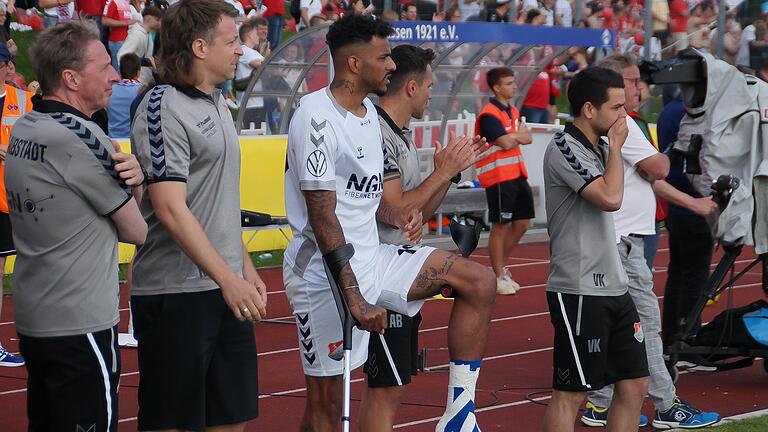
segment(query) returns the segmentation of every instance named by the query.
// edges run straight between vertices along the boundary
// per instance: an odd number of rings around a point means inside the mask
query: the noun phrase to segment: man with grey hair
[[[646,137],[634,119],[627,115],[628,136],[621,151],[624,168],[624,198],[619,209],[613,213],[616,241],[622,264],[627,275],[629,292],[637,309],[642,330],[636,337],[645,340],[650,378],[648,392],[656,408],[653,426],[660,429],[681,428],[691,429],[705,427],[719,421],[719,414],[700,411],[676,395],[676,389],[664,362],[661,335],[661,317],[657,298],[653,291],[653,276],[646,262],[644,252],[644,238],[655,234],[655,214],[656,204],[654,191],[661,191],[661,195],[677,202],[685,201],[680,192],[664,182],[670,167],[668,157],[657,150]],[[625,108],[628,113],[638,110],[640,103],[640,72],[634,55],[615,54],[605,58],[598,65],[621,74],[624,81]],[[589,393],[586,409],[580,420],[587,426],[606,426],[608,419],[608,411],[613,395],[613,386],[607,386]],[[712,201],[708,198],[710,205],[703,201],[693,203],[705,209],[714,209]],[[648,417],[640,415],[640,426],[648,425]],[[677,193],[669,193],[670,188]]]
[[[7,152],[5,178],[17,258],[13,284],[15,321],[20,338],[20,348],[27,362],[28,373],[27,412],[31,431],[117,430],[117,394],[120,372],[120,360],[116,334],[118,320],[118,241],[142,245],[148,229],[138,210],[139,186],[145,179],[135,156],[120,152],[90,116],[107,105],[113,84],[118,78],[95,26],[88,22],[73,21],[50,27],[40,34],[29,53],[44,96],[33,98],[34,109],[14,124]]]

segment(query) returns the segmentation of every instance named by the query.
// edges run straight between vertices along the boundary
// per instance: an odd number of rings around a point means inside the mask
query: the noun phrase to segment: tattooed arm
[[[405,208],[399,207],[387,200],[382,199],[379,204],[376,215],[376,219],[380,222],[394,226],[403,231],[407,240],[412,243],[417,243],[421,240],[422,234],[422,228],[423,222],[421,209],[415,208]]]
[[[346,243],[342,228],[335,213],[336,203],[336,192],[323,190],[309,191],[304,190],[304,195],[308,211],[309,221],[321,252],[324,254],[337,249]],[[345,264],[340,273],[340,284],[353,317],[358,321],[361,329],[382,334],[387,325],[386,312],[383,308],[369,304],[361,294],[357,280],[350,264]]]

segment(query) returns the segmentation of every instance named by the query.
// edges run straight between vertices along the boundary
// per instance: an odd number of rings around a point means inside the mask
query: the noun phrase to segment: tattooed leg
[[[448,329],[448,348],[452,359],[479,359],[483,357],[495,298],[496,281],[492,271],[482,265],[445,251],[435,250],[425,262],[409,291],[409,300],[427,298],[439,292],[445,284],[453,289],[455,298]]]

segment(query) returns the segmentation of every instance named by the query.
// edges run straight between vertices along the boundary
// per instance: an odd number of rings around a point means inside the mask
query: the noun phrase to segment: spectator
[[[741,32],[740,48],[737,58],[737,66],[750,67],[750,47],[756,39],[756,27],[765,25],[765,21],[758,19],[743,28],[742,33]]]
[[[449,22],[462,22],[462,11],[458,5],[454,4],[454,5],[450,7],[447,11],[445,16],[446,16],[445,20]]]
[[[525,16],[524,23],[530,25],[534,25],[538,26],[545,25],[547,19],[546,15],[542,14],[541,10],[537,9],[532,9],[527,11]]]
[[[141,72],[139,80],[143,85],[148,85],[153,81],[152,74],[154,67],[153,54],[154,56],[154,35],[160,30],[162,15],[162,11],[158,8],[154,6],[147,6],[142,13],[143,18],[141,24],[132,27],[129,31],[128,36],[118,52],[118,59],[122,59],[122,57],[129,53],[134,54],[141,59]]]
[[[141,72],[141,61],[140,57],[132,53],[127,53],[120,58],[120,70],[121,80],[112,85],[112,93],[107,107],[109,126],[109,136],[112,138],[125,138],[130,137],[131,118],[130,113],[130,107],[134,99],[136,99],[142,84],[139,80],[139,76]]]
[[[671,43],[675,44],[674,52],[687,48],[687,39],[686,32],[688,20],[690,13],[688,5],[685,0],[671,0],[669,5],[670,23]]]
[[[264,0],[264,5],[267,9],[262,16],[268,21],[268,40],[270,49],[273,50],[279,45],[283,26],[283,15],[286,14],[284,0]]]
[[[653,36],[657,38],[661,42],[662,46],[665,46],[667,42],[667,37],[669,34],[669,26],[670,12],[669,5],[666,0],[656,0],[652,2],[651,10],[652,18],[652,30]]]
[[[4,44],[6,48],[9,52],[11,56],[16,55],[18,50],[17,46],[11,37],[10,32],[5,26],[4,24],[10,20],[7,19],[7,15],[6,6],[0,2],[0,43]]]
[[[317,14],[310,18],[310,27],[315,27],[321,25],[322,25],[328,22],[328,20],[325,15],[321,14]]]
[[[540,4],[539,12],[546,18],[543,25],[548,26],[560,26],[560,22],[556,20],[555,11],[555,0],[543,0]]]
[[[255,21],[247,21],[239,28],[239,34],[242,45],[243,55],[239,57],[236,69],[235,80],[236,96],[241,109],[246,109],[243,124],[247,126],[254,122],[257,128],[258,128],[265,118],[264,113],[264,103],[263,98],[258,97],[248,97],[246,102],[244,92],[251,78],[253,71],[260,67],[265,58],[254,48],[259,44],[259,39],[257,25]]]
[[[109,28],[108,45],[109,50],[112,60],[112,65],[116,70],[119,69],[119,60],[118,53],[128,35],[128,27],[137,22],[131,15],[130,4],[125,0],[108,0],[103,12],[102,22],[104,26]]]
[[[6,79],[6,83],[11,85],[19,89],[26,91],[30,91],[27,87],[25,77],[21,74],[17,72],[15,61],[12,58],[8,63],[8,73]]]
[[[300,0],[300,6],[301,18],[299,23],[297,23],[297,30],[300,31],[305,28],[310,27],[310,19],[316,15],[321,14],[327,1],[328,0]]]
[[[92,20],[96,24],[100,32],[101,41],[108,50],[108,29],[103,24],[102,18],[107,0],[78,0],[73,3],[75,3],[75,9],[79,18]]]
[[[59,22],[67,21],[73,19],[75,15],[75,0],[39,0],[39,7],[42,8],[44,27],[47,28],[56,24]]]
[[[703,1],[697,5],[691,10],[691,14],[688,20],[686,31],[689,35],[688,40],[689,46],[709,53],[710,39],[710,25],[716,16],[713,6],[707,1]]]
[[[403,7],[402,18],[401,16],[402,21],[418,21],[418,15],[417,8],[415,4],[405,4]]]
[[[343,15],[345,10],[345,4],[343,0],[329,0],[324,10],[327,17],[330,12],[334,12],[339,16]]]
[[[356,13],[365,15],[369,14],[373,11],[370,6],[366,7],[363,0],[351,0],[348,2],[348,6],[345,13]]]
[[[129,5],[131,12],[131,16],[137,21],[131,28],[135,27],[139,25],[143,22],[143,17],[142,13],[146,6],[146,0],[130,0]]]
[[[269,30],[268,22],[265,18],[261,17],[253,18],[254,25],[255,24],[258,36],[258,43],[255,48],[262,56],[266,58],[270,54],[271,50],[268,38],[269,38]]]
[[[739,24],[732,18],[728,18],[726,22],[726,31],[723,40],[723,56],[722,60],[730,64],[735,65],[740,49],[741,32]],[[718,40],[717,33],[720,29],[714,29],[710,38],[710,49],[712,53],[717,53],[717,46]]]
[[[396,12],[392,10],[384,10],[381,15],[380,18],[383,20],[391,23],[399,20],[399,18]]]
[[[509,12],[512,0],[499,0],[494,2],[490,2],[484,11],[480,14],[480,21],[491,22],[502,22],[506,23],[509,22]]]

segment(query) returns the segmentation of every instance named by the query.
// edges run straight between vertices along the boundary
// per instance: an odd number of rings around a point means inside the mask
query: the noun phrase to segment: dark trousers
[[[710,273],[710,265],[713,253],[714,241],[709,226],[704,218],[697,216],[677,216],[669,215],[667,219],[667,227],[669,235],[670,260],[668,270],[668,277],[665,289],[664,305],[662,325],[663,337],[665,345],[670,344],[674,336],[679,332],[681,320],[687,317],[697,300],[704,292],[706,283]],[[697,329],[701,319],[697,316],[697,325],[693,328]]]

